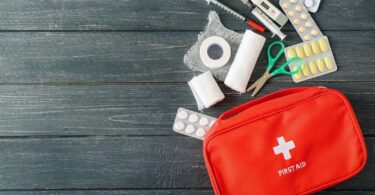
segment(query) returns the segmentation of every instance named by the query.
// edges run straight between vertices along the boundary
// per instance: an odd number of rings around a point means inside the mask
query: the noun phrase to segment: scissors
[[[247,93],[248,92],[254,89],[252,96],[254,97],[260,90],[270,78],[275,76],[284,74],[289,75],[293,75],[299,73],[302,69],[302,60],[298,57],[294,57],[290,59],[285,63],[275,70],[271,72],[272,69],[280,58],[283,53],[284,53],[285,47],[284,43],[279,41],[274,41],[276,42],[271,43],[267,50],[268,60],[268,65],[266,70],[262,77],[261,77],[247,89]],[[288,65],[294,62],[294,61],[298,61],[298,65],[296,70],[292,71],[287,71],[287,69],[286,69]],[[280,50],[274,58],[271,54],[271,52],[272,48],[277,45],[281,46]]]

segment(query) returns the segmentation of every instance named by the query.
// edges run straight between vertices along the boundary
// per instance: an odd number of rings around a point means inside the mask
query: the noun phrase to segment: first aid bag
[[[310,194],[332,186],[352,177],[361,171],[365,165],[367,158],[366,147],[361,130],[349,101],[341,92],[323,87],[307,87],[305,88],[293,88],[280,91],[242,105],[222,114],[209,131],[204,140],[204,156],[210,179],[216,195],[247,195],[251,194],[260,195],[283,195]]]

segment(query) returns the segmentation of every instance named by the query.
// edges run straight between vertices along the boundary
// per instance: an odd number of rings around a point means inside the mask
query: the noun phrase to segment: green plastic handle
[[[292,75],[299,73],[302,69],[302,62],[301,58],[297,57],[292,57],[294,58],[289,59],[286,63],[282,65],[277,69],[271,73],[272,76],[281,75],[281,74]],[[287,69],[288,65],[294,62],[294,61],[298,61],[298,68],[294,71],[288,71]]]
[[[267,70],[269,73],[273,67],[274,67],[276,63],[279,59],[284,53],[285,47],[284,43],[280,41],[275,41],[270,44],[267,50],[268,59],[268,63]],[[271,52],[272,48],[276,45],[279,45],[280,47],[280,49],[276,56],[274,58],[271,54]]]

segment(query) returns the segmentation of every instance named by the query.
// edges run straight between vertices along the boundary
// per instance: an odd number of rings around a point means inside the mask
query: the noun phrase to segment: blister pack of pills
[[[184,108],[179,108],[176,115],[173,127],[173,130],[178,133],[182,134],[195,138],[203,140],[205,136],[209,130],[216,120],[216,118],[215,118],[195,112]]]
[[[327,37],[325,36],[308,41],[285,48],[285,55],[287,60],[297,56],[302,59],[302,71],[292,76],[294,82],[298,83],[303,81],[327,74],[333,72],[337,71],[337,66]],[[290,70],[294,71],[294,70],[298,69],[298,63],[294,62],[289,65]]]
[[[305,6],[309,12],[316,13],[318,11],[320,3],[321,3],[321,0],[300,0]]]
[[[280,0],[280,5],[286,14],[288,18],[296,30],[303,41],[309,41],[318,37],[324,36],[323,35],[319,28],[313,19],[304,5],[300,1],[296,0]]]

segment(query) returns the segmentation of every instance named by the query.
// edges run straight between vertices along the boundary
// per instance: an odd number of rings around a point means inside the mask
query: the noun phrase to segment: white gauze
[[[247,30],[245,33],[234,60],[225,80],[225,85],[232,89],[241,93],[245,93],[249,81],[259,56],[265,43],[266,39],[262,36],[251,31],[252,30]]]

